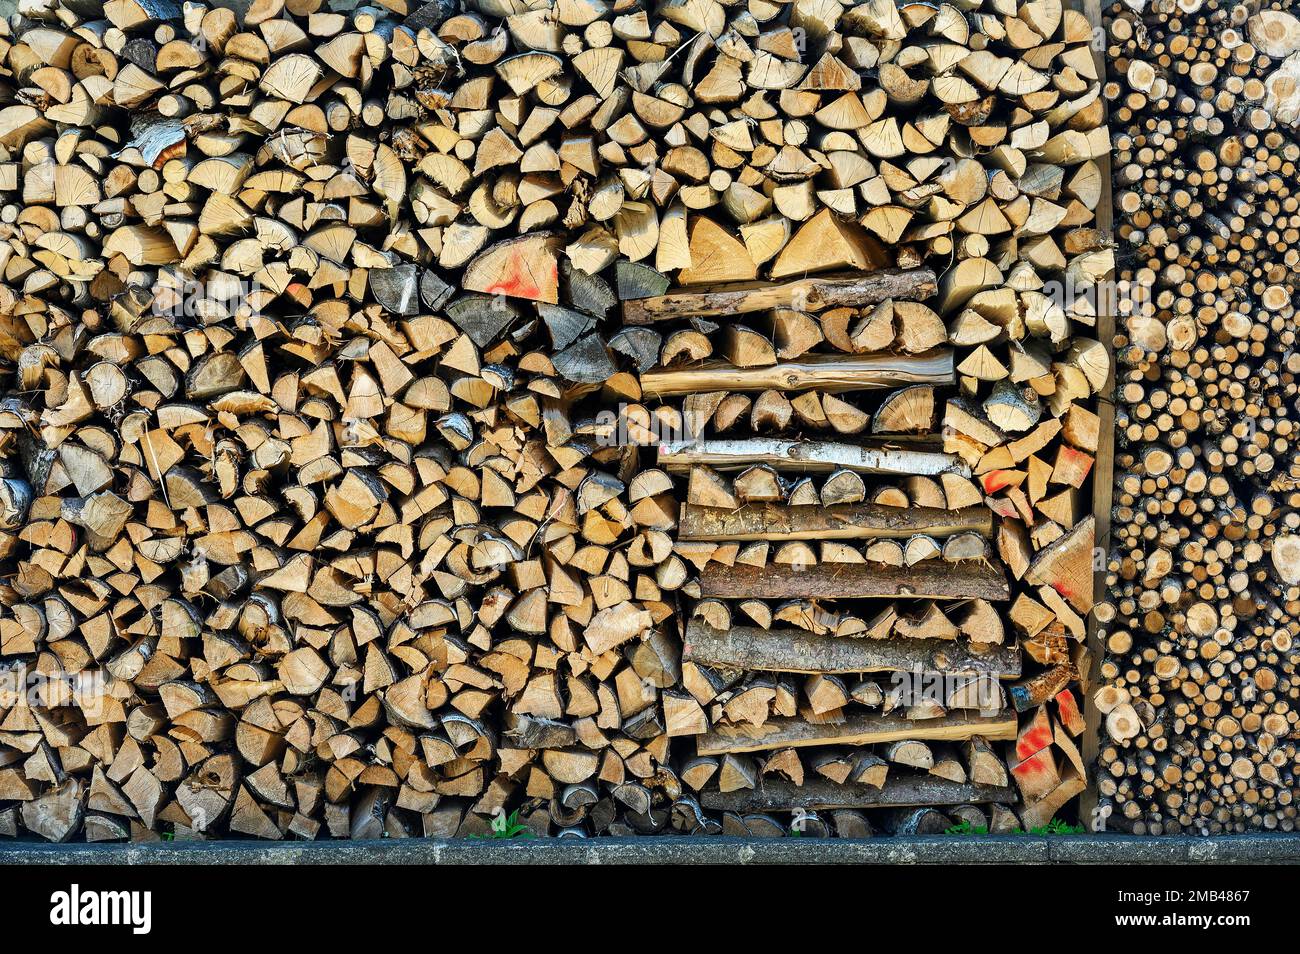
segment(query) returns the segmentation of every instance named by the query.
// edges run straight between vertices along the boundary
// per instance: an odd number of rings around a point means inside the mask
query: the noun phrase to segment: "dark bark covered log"
[[[806,673],[930,672],[992,676],[998,678],[1015,678],[1021,671],[1020,654],[1016,647],[994,647],[978,651],[971,646],[950,641],[901,639],[883,640],[820,636],[800,630],[734,626],[725,631],[716,630],[697,619],[688,625],[683,646],[683,660],[716,667]]]
[[[652,297],[634,298],[623,303],[623,317],[626,324],[637,325],[688,317],[726,316],[783,308],[814,312],[837,307],[871,305],[887,299],[921,300],[929,297],[936,289],[934,273],[927,269],[904,270],[888,269],[864,274],[813,276],[788,281],[737,283],[708,288],[687,288]]]
[[[986,507],[973,507],[952,511],[921,507],[903,509],[867,504],[820,507],[795,507],[758,503],[732,509],[686,505],[680,512],[679,539],[710,541],[733,540],[800,540],[904,538],[920,533],[941,537],[972,531],[986,536],[992,533],[992,514]]]
[[[753,597],[778,599],[796,597],[843,599],[885,597],[936,598],[980,598],[993,601],[1009,600],[1010,589],[1003,572],[988,565],[966,564],[957,566],[922,564],[908,568],[874,566],[867,564],[817,564],[791,573],[774,566],[707,566],[701,576],[700,595],[733,598]]]
[[[882,788],[859,784],[838,784],[822,780],[810,780],[799,786],[782,780],[765,783],[761,788],[726,793],[709,791],[701,795],[701,804],[706,808],[730,811],[825,810],[840,808],[862,808],[930,806],[1014,801],[1015,793],[1011,788],[959,783],[929,775],[913,775],[889,779]]]

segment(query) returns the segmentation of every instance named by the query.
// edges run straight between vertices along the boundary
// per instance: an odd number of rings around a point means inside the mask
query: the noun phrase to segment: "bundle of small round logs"
[[[1116,479],[1106,606],[1104,681],[1095,698],[1103,720],[1098,811],[1110,827],[1142,833],[1292,830],[1295,825],[1300,633],[1300,416],[1295,304],[1300,287],[1300,198],[1294,188],[1300,156],[1300,86],[1300,21],[1280,3],[1253,4],[1192,0],[1126,3],[1108,12],[1109,99],[1115,148],[1116,229],[1120,244]]]

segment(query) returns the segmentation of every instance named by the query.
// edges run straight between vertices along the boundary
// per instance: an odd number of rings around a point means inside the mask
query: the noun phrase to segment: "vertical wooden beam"
[[[1097,452],[1092,473],[1092,500],[1096,526],[1094,544],[1105,553],[1109,551],[1114,472],[1115,414],[1114,400],[1116,365],[1114,350],[1115,318],[1115,281],[1114,274],[1097,301],[1097,337],[1105,346],[1110,357],[1109,373],[1104,392],[1098,396],[1099,435]],[[1080,821],[1091,830],[1093,812],[1097,804],[1095,766],[1100,750],[1101,717],[1091,700],[1098,685],[1104,650],[1096,609],[1106,598],[1106,563],[1104,559],[1094,562],[1094,610],[1089,616],[1083,657],[1077,660],[1085,719],[1085,729],[1082,741],[1083,757],[1088,774],[1080,803]],[[1107,153],[1095,159],[1102,174],[1102,191],[1095,214],[1097,228],[1114,240],[1111,154]],[[1083,13],[1095,30],[1103,28],[1101,0],[1066,0],[1065,6]],[[1103,52],[1093,45],[1093,54],[1102,82],[1106,82],[1107,64]],[[1104,96],[1101,105],[1106,108]]]

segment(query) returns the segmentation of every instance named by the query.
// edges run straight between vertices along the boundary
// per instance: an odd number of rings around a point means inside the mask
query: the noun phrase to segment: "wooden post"
[[[1095,521],[1095,546],[1106,552],[1110,551],[1114,471],[1115,425],[1115,290],[1112,284],[1098,301],[1097,336],[1109,349],[1111,357],[1106,385],[1097,407],[1099,443],[1093,474],[1092,510]],[[1097,829],[1095,786],[1088,783],[1096,766],[1100,747],[1101,715],[1090,701],[1100,682],[1101,665],[1105,649],[1099,610],[1106,616],[1107,597],[1105,560],[1094,560],[1094,610],[1088,617],[1085,655],[1075,660],[1080,673],[1080,687],[1083,698],[1085,726],[1081,744],[1085,785],[1080,803],[1080,818],[1090,831]],[[1113,173],[1111,156],[1108,152],[1097,160],[1101,175],[1101,197],[1096,210],[1096,227],[1113,242]],[[1081,11],[1095,30],[1103,30],[1101,0],[1066,0],[1069,8]],[[1100,71],[1108,66],[1103,51],[1094,50],[1094,59]]]

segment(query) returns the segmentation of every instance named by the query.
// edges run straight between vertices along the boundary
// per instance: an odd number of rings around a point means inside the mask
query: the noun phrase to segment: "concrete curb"
[[[1300,834],[1262,834],[1200,838],[1176,836],[1152,838],[1117,835],[1085,836],[946,836],[853,840],[692,838],[667,836],[639,838],[562,839],[493,841],[412,839],[360,842],[338,841],[281,843],[222,841],[124,845],[11,842],[0,846],[0,864],[84,865],[111,864],[150,865],[230,864],[234,865],[333,864],[433,865],[502,864],[535,865],[614,864],[889,864],[893,865],[1066,864],[1267,864],[1300,863]]]

